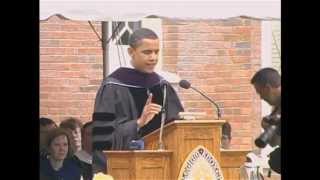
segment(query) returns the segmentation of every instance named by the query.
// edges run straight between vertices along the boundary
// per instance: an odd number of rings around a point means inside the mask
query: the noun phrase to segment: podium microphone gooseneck
[[[167,84],[164,83],[163,86],[163,99],[161,113],[161,121],[160,132],[159,139],[158,150],[165,150],[164,144],[162,138],[163,134],[163,130],[165,122],[166,116],[166,98],[167,88]]]
[[[197,92],[212,103],[213,104],[214,104],[217,110],[218,120],[221,118],[221,111],[219,107],[214,101],[199,90],[191,86],[191,84],[186,80],[182,80],[179,82],[179,86],[185,89],[189,89],[190,88]]]

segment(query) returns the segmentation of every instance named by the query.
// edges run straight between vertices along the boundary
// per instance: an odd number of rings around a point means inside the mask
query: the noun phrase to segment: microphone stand
[[[213,101],[208,97],[200,91],[195,88],[191,86],[189,87],[191,88],[202,95],[204,97],[216,106],[217,110],[218,117],[218,121],[221,117],[221,112],[219,106]]]
[[[165,108],[166,102],[166,98],[167,86],[165,83],[163,86],[163,100],[161,114],[161,121],[160,132],[159,139],[158,150],[161,151],[165,150],[164,144],[162,138],[163,134],[163,130],[166,117],[166,106]]]

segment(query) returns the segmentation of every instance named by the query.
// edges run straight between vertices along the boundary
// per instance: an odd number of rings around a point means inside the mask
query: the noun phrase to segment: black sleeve
[[[179,118],[179,112],[183,112],[184,110],[184,109],[178,96],[176,92],[173,87],[169,84],[168,83],[168,87],[167,92],[168,92],[167,103],[167,118],[166,116],[167,121],[178,120]]]
[[[280,147],[276,148],[273,152],[270,153],[270,158],[268,162],[270,166],[271,169],[280,174],[281,174],[281,148]]]
[[[93,116],[93,130],[92,134],[93,138],[93,150],[120,150],[128,148],[128,144],[131,140],[136,138],[137,134],[137,125],[136,120],[131,120],[127,112],[129,106],[124,101],[125,95],[114,85],[102,85],[97,94],[96,98],[94,111]]]

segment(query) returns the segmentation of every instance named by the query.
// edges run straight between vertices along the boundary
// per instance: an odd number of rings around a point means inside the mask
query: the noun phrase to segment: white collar
[[[91,155],[85,151],[83,150],[79,150],[81,151],[77,151],[75,154],[75,156],[79,158],[80,160],[89,164],[92,164],[92,155]]]

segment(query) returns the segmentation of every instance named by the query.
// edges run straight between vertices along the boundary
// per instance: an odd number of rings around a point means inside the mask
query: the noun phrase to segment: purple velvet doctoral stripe
[[[115,71],[109,76],[118,80],[122,83],[133,86],[138,86],[146,88],[149,88],[154,86],[160,83],[160,76],[156,73],[155,72],[151,73],[147,73],[141,72],[135,69],[121,67]]]

